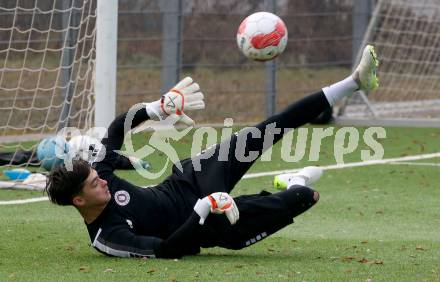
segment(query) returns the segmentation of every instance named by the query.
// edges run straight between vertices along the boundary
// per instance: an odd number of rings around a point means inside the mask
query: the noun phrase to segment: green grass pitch
[[[234,251],[217,248],[203,249],[200,255],[174,260],[150,259],[126,259],[110,258],[100,254],[90,247],[87,231],[79,215],[73,207],[59,207],[43,202],[20,205],[0,206],[0,281],[98,281],[102,280],[129,281],[203,281],[210,280],[239,281],[440,281],[440,237],[439,233],[440,167],[425,163],[440,164],[440,158],[413,162],[422,165],[404,164],[385,164],[328,170],[315,186],[321,195],[320,202],[309,211],[295,219],[295,223],[261,242],[240,251]],[[439,152],[440,148],[440,129],[386,128],[387,138],[380,141],[385,149],[385,159]],[[319,162],[305,160],[295,163],[287,163],[281,160],[279,146],[274,146],[272,162],[257,162],[250,172],[261,172],[302,167],[306,165],[330,165],[335,163],[333,156],[333,137],[323,140]],[[234,195],[258,192],[263,189],[273,192],[272,176],[242,180],[234,190]],[[0,190],[0,200],[22,199],[42,196],[42,192]],[[140,177],[133,171],[118,171],[119,175],[130,178],[135,184],[147,185],[161,180],[148,181]],[[181,157],[189,157],[192,138],[188,137],[176,145]],[[365,148],[362,142],[357,150],[345,157],[345,162],[360,162],[360,150]],[[164,162],[164,156],[158,152],[149,158],[157,170]],[[149,135],[139,134],[136,139],[138,146],[147,140]]]

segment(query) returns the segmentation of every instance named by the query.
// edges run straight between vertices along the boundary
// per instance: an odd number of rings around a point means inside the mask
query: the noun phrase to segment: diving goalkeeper
[[[73,205],[84,219],[93,248],[107,255],[121,257],[142,257],[175,258],[199,253],[200,249],[217,246],[232,249],[242,249],[263,239],[293,222],[294,218],[307,210],[319,200],[319,194],[308,186],[320,178],[322,170],[316,167],[307,167],[296,173],[277,176],[278,185],[285,190],[272,194],[264,191],[259,194],[245,195],[232,198],[229,194],[253,163],[238,160],[234,153],[239,142],[245,142],[246,152],[257,152],[259,157],[269,146],[263,142],[266,126],[273,123],[282,131],[274,134],[273,144],[278,142],[289,128],[296,128],[309,122],[338,101],[360,89],[370,91],[379,87],[376,72],[378,63],[373,46],[366,46],[359,65],[352,75],[290,105],[281,112],[255,126],[261,131],[260,137],[250,136],[244,131],[240,131],[224,141],[191,158],[180,161],[183,172],[174,167],[171,175],[157,186],[146,189],[136,186],[114,174],[116,158],[124,140],[124,123],[127,113],[116,118],[109,127],[108,136],[102,140],[107,152],[105,158],[92,167],[89,163],[79,160],[73,162],[73,169],[69,170],[63,165],[52,170],[48,179],[46,190],[51,202],[60,205]],[[148,104],[134,115],[132,128],[149,119],[160,119],[172,115],[188,125],[193,121],[186,115],[187,111],[204,108],[203,96],[198,85],[189,78],[185,78],[159,100]],[[229,148],[228,160],[223,161],[218,159],[222,143]],[[200,164],[200,170],[194,168],[194,160]]]

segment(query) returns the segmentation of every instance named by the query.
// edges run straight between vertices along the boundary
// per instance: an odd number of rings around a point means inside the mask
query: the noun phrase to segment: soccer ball
[[[242,21],[238,29],[236,39],[239,48],[246,57],[258,61],[266,61],[274,58],[283,52],[286,46],[288,37],[287,29],[284,23],[277,15],[267,12],[257,12],[249,16]]]
[[[63,164],[64,160],[66,156],[69,151],[69,145],[65,139],[61,137],[57,136],[55,137],[51,137],[43,139],[39,144],[37,148],[37,159],[41,162],[41,166],[48,171],[62,164]]]

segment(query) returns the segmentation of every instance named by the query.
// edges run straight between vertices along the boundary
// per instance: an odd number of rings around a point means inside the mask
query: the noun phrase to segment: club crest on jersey
[[[130,200],[130,196],[128,192],[124,190],[120,190],[115,193],[115,200],[118,205],[123,206],[127,205],[128,204]]]

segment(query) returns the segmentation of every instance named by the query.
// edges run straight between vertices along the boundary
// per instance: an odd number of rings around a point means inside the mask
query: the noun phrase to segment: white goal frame
[[[423,99],[408,101],[376,101],[370,97],[369,93],[365,93],[360,91],[344,101],[342,105],[336,109],[335,123],[341,125],[374,126],[372,125],[389,126],[433,127],[440,127],[440,90],[432,85],[432,89],[438,93],[437,98],[429,99]],[[376,33],[382,32],[380,25],[380,18],[390,21],[387,17],[397,20],[404,21],[397,18],[401,15],[395,15],[385,9],[387,4],[401,4],[403,8],[414,9],[424,9],[424,6],[440,11],[440,4],[436,4],[430,5],[430,0],[422,1],[422,3],[411,2],[410,0],[378,0],[366,31],[363,38],[363,42],[362,46],[369,44],[377,45],[379,60],[381,59],[380,49],[384,42],[383,37],[380,41]],[[400,47],[395,38],[389,37],[390,43]],[[391,82],[397,83],[391,79],[385,82],[385,87],[390,87]],[[363,51],[361,47],[357,55],[356,65]],[[409,24],[417,24],[418,19],[408,20]],[[428,59],[436,55],[432,56],[433,51],[429,51],[428,55]],[[379,82],[381,79],[381,66],[379,66]],[[379,87],[377,95],[380,97],[381,87]],[[405,60],[404,57],[393,58],[399,60]],[[398,27],[404,30],[405,26],[401,24]],[[391,30],[394,32],[398,34],[399,30]],[[389,52],[383,56],[391,56]],[[388,70],[386,65],[382,67]],[[420,33],[426,32],[421,29]]]
[[[118,0],[97,0],[97,18],[96,27],[97,31],[96,48],[96,56],[95,79],[94,84],[95,90],[95,126],[107,128],[115,117],[116,111],[116,102],[117,58],[117,42]]]

